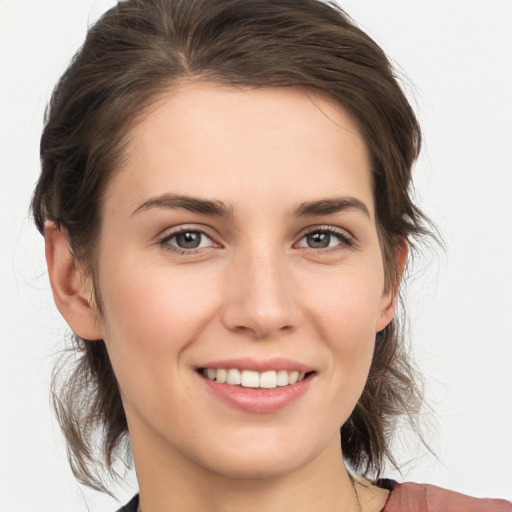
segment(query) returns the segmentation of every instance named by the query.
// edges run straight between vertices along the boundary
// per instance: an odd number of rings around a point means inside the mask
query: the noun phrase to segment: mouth
[[[219,383],[240,388],[257,389],[274,389],[294,385],[312,376],[316,372],[303,372],[296,370],[271,370],[260,372],[248,369],[228,368],[199,368],[197,373],[210,380]]]

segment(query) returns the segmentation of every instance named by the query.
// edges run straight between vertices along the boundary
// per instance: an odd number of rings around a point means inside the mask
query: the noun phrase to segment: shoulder
[[[123,507],[118,510],[117,512],[137,512],[139,500],[139,496],[137,495],[135,496],[134,496],[130,502]]]
[[[476,498],[438,487],[433,485],[412,483],[409,482],[400,484],[389,480],[384,480],[379,483],[382,487],[388,488],[391,491],[385,506],[382,512],[496,512],[512,512],[512,503],[508,501],[499,499],[486,499]]]

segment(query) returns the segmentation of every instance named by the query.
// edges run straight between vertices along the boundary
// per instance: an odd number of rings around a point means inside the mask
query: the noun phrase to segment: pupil
[[[200,245],[201,239],[201,234],[196,232],[185,232],[177,235],[176,240],[177,245],[181,248],[191,249],[196,248]]]
[[[307,240],[309,246],[313,248],[325,248],[329,246],[330,240],[330,233],[316,233],[308,235]]]

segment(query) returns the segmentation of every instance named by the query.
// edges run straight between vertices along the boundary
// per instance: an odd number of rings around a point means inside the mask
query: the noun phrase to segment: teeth
[[[211,380],[236,386],[240,385],[246,388],[256,388],[271,389],[282,386],[292,385],[305,379],[305,373],[296,371],[277,370],[279,371],[272,370],[263,372],[258,372],[250,370],[226,369],[218,369],[208,368],[203,370],[203,375]]]
[[[290,384],[294,384],[298,381],[299,373],[298,371],[293,371],[288,374],[289,385]]]
[[[281,370],[277,372],[277,386],[284,386],[289,384],[288,373],[286,370]]]
[[[275,371],[265,371],[267,372],[262,372],[259,376],[259,387],[263,388],[270,389],[277,387],[277,376]]]
[[[241,373],[241,383],[242,387],[246,387],[255,388],[259,387],[259,376],[258,372],[254,371],[247,370],[243,370]]]
[[[227,378],[226,382],[231,385],[240,385],[241,383],[241,375],[239,370],[237,369],[231,369],[227,370]]]

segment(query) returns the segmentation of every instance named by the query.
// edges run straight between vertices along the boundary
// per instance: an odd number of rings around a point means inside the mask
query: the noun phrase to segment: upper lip
[[[277,357],[268,359],[258,359],[243,357],[245,358],[233,358],[206,362],[198,366],[198,368],[225,369],[230,369],[249,370],[261,372],[276,370],[298,371],[302,373],[309,373],[315,370],[311,366],[286,358]]]

